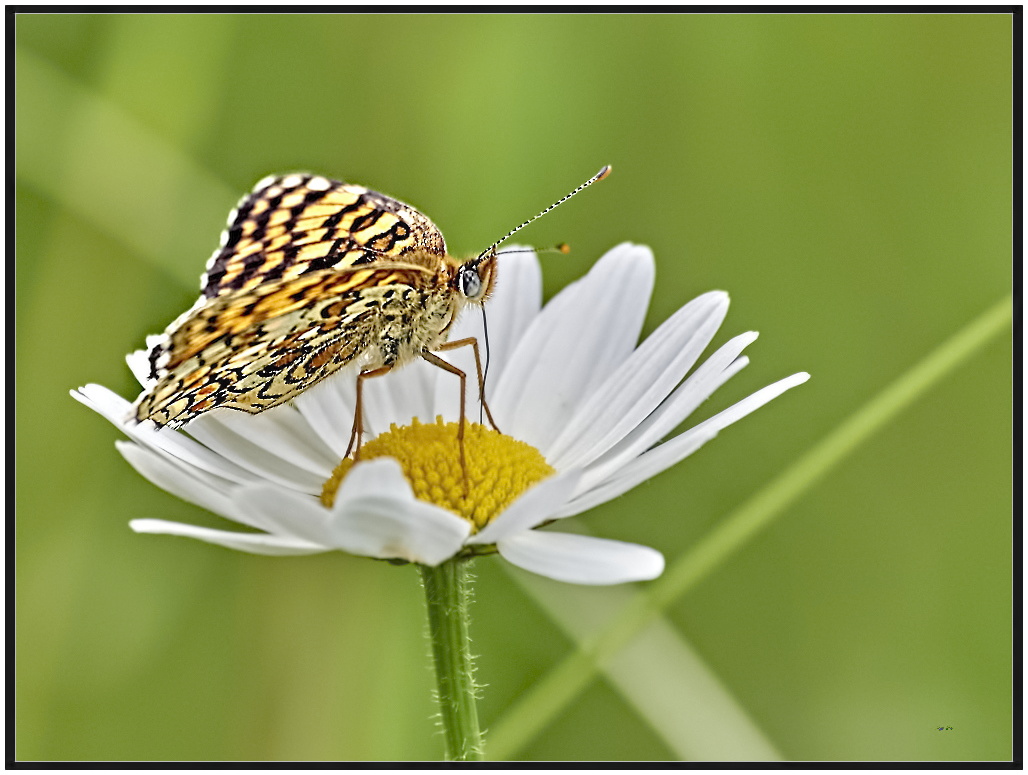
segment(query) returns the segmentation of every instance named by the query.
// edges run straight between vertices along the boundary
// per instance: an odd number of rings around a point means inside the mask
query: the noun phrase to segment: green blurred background
[[[258,558],[194,542],[132,534],[128,519],[153,516],[218,526],[219,520],[155,488],[134,473],[113,448],[119,432],[67,396],[69,388],[96,381],[132,398],[137,389],[122,358],[194,301],[200,272],[236,199],[268,172],[308,170],[363,184],[410,202],[434,219],[457,255],[478,250],[609,162],[613,176],[518,236],[535,245],[571,242],[571,255],[543,257],[546,296],[583,273],[602,252],[625,239],[652,245],[659,269],[647,332],[690,298],[714,287],[730,291],[734,305],[716,344],[749,328],[761,331],[748,367],[697,413],[704,418],[773,380],[806,369],[813,379],[723,434],[692,459],[580,519],[598,534],[649,544],[677,558],[745,499],[913,363],[1011,290],[1011,44],[1015,19],[1008,15],[17,15],[16,493],[17,753],[19,759],[438,759],[421,594],[414,571],[339,554],[297,559]],[[935,388],[665,613],[670,634],[747,720],[718,720],[727,742],[714,751],[661,734],[652,719],[706,715],[705,691],[675,684],[635,705],[602,676],[517,753],[523,759],[745,758],[742,726],[791,760],[1004,760],[1011,755],[1011,338],[1008,331]],[[614,607],[624,591],[521,584],[493,558],[479,563],[474,628],[485,727],[497,726],[511,703],[573,649],[573,643],[539,604],[582,594],[599,609]],[[650,668],[675,673],[672,652]]]

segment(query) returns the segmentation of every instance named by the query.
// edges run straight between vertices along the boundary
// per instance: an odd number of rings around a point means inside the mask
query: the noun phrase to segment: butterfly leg
[[[465,372],[444,360],[428,350],[423,350],[421,356],[430,363],[459,377],[461,385],[460,392],[460,418],[458,430],[458,439],[460,454],[461,467],[465,474],[464,480],[465,492],[468,488],[466,473],[464,438],[465,423],[466,387],[466,376]]]
[[[366,379],[382,376],[390,371],[393,367],[388,365],[367,371],[362,371],[358,374],[356,382],[356,393],[355,410],[350,439],[344,458],[349,456],[353,452],[355,461],[359,460],[363,430],[363,384]]]
[[[450,350],[465,346],[471,346],[473,350],[477,374],[479,389],[479,393],[482,406],[490,423],[495,430],[502,433],[495,422],[485,398],[485,388],[484,379],[477,339],[473,337],[466,338],[445,343],[436,348],[438,351]]]

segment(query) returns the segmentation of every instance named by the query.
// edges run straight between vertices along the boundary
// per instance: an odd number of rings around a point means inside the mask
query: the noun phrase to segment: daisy
[[[252,530],[221,530],[156,519],[136,519],[129,524],[138,532],[185,536],[256,554],[296,555],[338,550],[375,558],[437,566],[454,556],[496,552],[518,567],[562,581],[583,584],[610,584],[656,578],[664,568],[663,555],[651,548],[625,542],[539,528],[617,497],[696,451],[721,430],[810,376],[800,372],[766,387],[686,431],[661,441],[749,360],[741,352],[758,336],[751,332],[734,337],[693,369],[727,315],[728,295],[715,290],[690,301],[636,347],[656,274],[650,249],[625,243],[605,254],[586,275],[541,307],[541,270],[533,253],[501,254],[497,290],[488,303],[489,337],[488,402],[501,433],[475,424],[471,408],[465,437],[466,467],[462,469],[455,437],[460,410],[457,378],[419,360],[365,385],[365,442],[359,463],[343,460],[352,426],[355,372],[343,371],[304,393],[291,404],[254,415],[219,409],[176,431],[133,422],[130,402],[95,383],[73,391],[73,396],[121,428],[130,440],[115,443],[126,460],[153,484]],[[483,337],[481,317],[468,313],[455,326],[450,338]],[[130,354],[128,363],[142,383],[148,371],[143,352]],[[473,376],[473,360],[454,350],[445,356]],[[478,406],[475,379],[469,379],[468,407]]]

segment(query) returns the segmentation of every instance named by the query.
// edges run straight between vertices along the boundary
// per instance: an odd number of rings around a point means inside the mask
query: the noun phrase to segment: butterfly
[[[365,380],[380,376],[419,357],[459,377],[461,384],[461,432],[464,424],[465,373],[435,353],[469,345],[474,351],[480,389],[484,383],[476,339],[448,341],[448,333],[464,306],[485,303],[496,281],[497,247],[514,233],[611,172],[608,167],[474,257],[463,261],[448,255],[442,234],[432,221],[410,205],[363,187],[305,173],[265,177],[231,212],[220,245],[208,261],[197,302],[168,326],[162,335],[147,338],[149,378],[133,409],[136,422],[150,421],[159,427],[178,428],[211,410],[225,408],[256,414],[283,404],[344,367],[357,366],[357,404],[348,451],[359,455],[362,432],[362,387]],[[483,407],[495,427],[481,391]]]

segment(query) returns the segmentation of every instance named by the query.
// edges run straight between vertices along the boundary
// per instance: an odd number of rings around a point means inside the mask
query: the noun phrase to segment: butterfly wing
[[[210,299],[226,293],[256,288],[265,283],[283,280],[288,281],[319,270],[360,265],[380,260],[400,259],[413,253],[425,253],[442,258],[446,253],[445,240],[432,221],[410,206],[366,188],[307,174],[265,177],[231,214],[219,248],[212,256],[201,284],[203,297]]]
[[[385,288],[423,281],[426,268],[446,259],[444,237],[430,219],[404,203],[365,188],[308,174],[265,177],[237,206],[201,281],[202,294],[197,303],[149,343],[150,385],[136,403],[136,418],[177,427],[207,410],[225,405],[255,413],[284,402],[368,350],[380,321],[373,304]]]
[[[178,323],[161,346],[151,349],[151,364],[159,377],[136,403],[136,420],[152,420],[159,426],[178,427],[213,408],[228,407],[256,413],[288,401],[342,367],[373,351],[384,321],[380,311],[383,300],[424,283],[424,268],[386,263],[342,270],[319,270],[291,280],[280,279],[266,281],[256,288],[228,291],[191,310]]]

